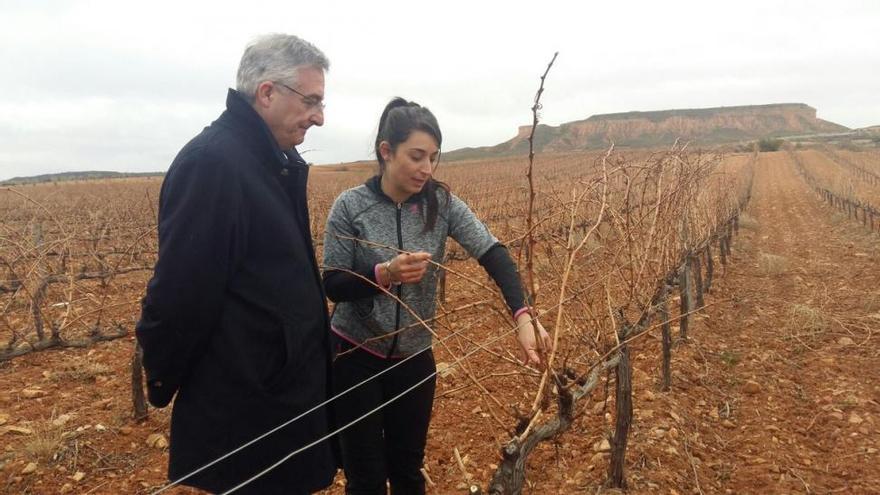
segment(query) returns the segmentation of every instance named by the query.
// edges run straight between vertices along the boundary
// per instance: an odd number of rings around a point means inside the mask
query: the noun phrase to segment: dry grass
[[[112,373],[112,369],[108,366],[104,364],[89,360],[74,359],[62,364],[58,369],[51,372],[50,379],[63,382],[74,381],[95,381],[99,375],[108,375]]]
[[[590,238],[586,242],[583,249],[586,253],[592,252],[603,247],[601,242],[600,244],[595,233],[592,233]],[[578,245],[582,241],[589,231],[589,228],[584,228],[582,229],[578,229],[572,232],[572,245]]]
[[[54,413],[53,418],[36,423],[32,425],[33,432],[23,444],[22,449],[25,454],[37,462],[49,462],[59,460],[67,449],[66,438],[63,425],[54,423]]]
[[[767,253],[760,253],[758,260],[758,265],[760,272],[766,276],[776,276],[785,272],[788,267],[788,260],[786,257]]]
[[[789,308],[787,324],[790,330],[800,335],[807,334],[813,335],[825,331],[828,327],[828,316],[818,309],[808,305],[795,303]]]
[[[832,210],[832,214],[827,216],[828,223],[835,227],[839,227],[843,226],[846,227],[851,218],[842,213],[841,210],[835,208]]]
[[[738,223],[740,228],[745,230],[756,231],[759,229],[760,225],[755,218],[745,213],[741,213],[739,216]]]
[[[873,291],[871,292],[867,292],[860,295],[861,299],[859,303],[867,314],[872,315],[880,315],[880,291]]]
[[[740,362],[741,360],[739,353],[733,351],[725,350],[719,354],[720,359],[728,366],[734,366]]]

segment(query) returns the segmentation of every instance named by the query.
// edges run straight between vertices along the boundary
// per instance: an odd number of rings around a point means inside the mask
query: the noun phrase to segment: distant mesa
[[[150,172],[132,173],[109,171],[76,171],[74,172],[66,172],[25,177],[16,177],[0,182],[0,185],[15,185],[30,184],[48,182],[57,182],[114,178],[139,177],[164,176],[164,172]]]
[[[586,119],[553,126],[541,124],[537,127],[534,140],[535,152],[565,152],[607,148],[613,140],[617,147],[632,148],[669,147],[677,138],[699,146],[710,146],[732,143],[748,143],[767,138],[785,138],[790,141],[809,142],[814,140],[832,142],[837,139],[880,144],[880,125],[854,130],[816,117],[816,109],[802,103],[780,103],[775,104],[694,109],[680,109],[642,112],[638,111],[595,115]],[[444,161],[528,155],[528,138],[532,126],[521,126],[512,139],[493,146],[460,149],[443,153]],[[32,177],[18,177],[1,182],[0,185],[8,185],[77,180],[146,176],[162,176],[163,172],[131,173],[88,171],[41,175]],[[317,168],[322,172],[343,171],[373,166],[371,161]]]
[[[873,136],[880,136],[880,125],[876,125],[878,126],[873,126],[856,129],[856,132],[859,134]]]
[[[816,117],[816,109],[802,103],[781,103],[776,104],[639,112],[641,111],[595,115],[583,120],[565,123],[555,127],[541,124],[536,129],[534,143],[535,152],[559,152],[605,148],[613,141],[616,146],[639,148],[671,145],[678,138],[699,145],[712,145],[753,140],[761,138],[848,132],[848,128]],[[444,154],[444,160],[471,159],[528,154],[528,139],[532,126],[520,126],[515,137],[495,146],[459,149]]]

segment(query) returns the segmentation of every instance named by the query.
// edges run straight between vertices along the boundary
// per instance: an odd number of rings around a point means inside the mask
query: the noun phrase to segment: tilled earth
[[[732,260],[718,272],[705,308],[695,316],[688,338],[673,349],[673,386],[667,393],[659,390],[660,337],[650,335],[633,345],[635,415],[627,453],[627,480],[630,493],[880,493],[880,325],[880,246],[877,235],[819,201],[796,174],[787,154],[770,152],[759,157],[752,200],[734,241]],[[132,421],[128,362],[134,342],[127,338],[88,349],[35,353],[0,365],[0,493],[152,493],[164,483],[169,410],[154,410],[143,424]],[[497,410],[459,370],[443,374],[439,381],[426,459],[431,493],[464,493],[471,483],[485,487],[500,459],[499,446],[509,435],[493,415]],[[613,400],[604,404],[601,383],[568,432],[536,449],[528,464],[527,493],[602,492],[609,460],[601,441],[612,431]],[[469,371],[481,378],[494,370],[474,359]],[[452,362],[450,350],[436,349],[438,363]],[[342,476],[328,493],[342,493]],[[174,488],[165,493],[197,493],[188,488]]]

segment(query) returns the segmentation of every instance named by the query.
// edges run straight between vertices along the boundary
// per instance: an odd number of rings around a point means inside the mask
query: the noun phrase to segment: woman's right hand
[[[552,346],[552,339],[537,318],[533,319],[527,311],[518,316],[516,320],[517,326],[516,335],[523,352],[523,364],[539,366],[542,364],[541,355],[548,352]]]
[[[426,271],[429,264],[428,262],[431,258],[431,254],[426,252],[415,252],[413,253],[404,253],[400,254],[391,260],[385,267],[386,275],[388,278],[386,285],[393,283],[412,284],[420,282]]]

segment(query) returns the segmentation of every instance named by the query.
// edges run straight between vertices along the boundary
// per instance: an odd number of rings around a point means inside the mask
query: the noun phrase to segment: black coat
[[[308,166],[294,150],[282,154],[262,119],[237,92],[229,90],[226,111],[181,150],[171,166],[162,185],[159,210],[159,254],[154,274],[148,286],[136,332],[143,349],[150,401],[161,408],[177,393],[171,420],[169,479],[177,479],[327,399],[330,353],[327,308],[311,240],[306,197]],[[225,491],[278,461],[287,454],[328,433],[327,408],[323,407],[182,483],[213,491]],[[330,484],[337,468],[329,443],[325,441],[300,453],[237,493],[303,493],[317,490]]]

